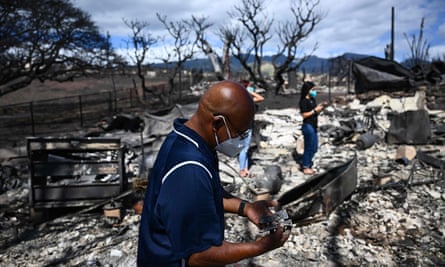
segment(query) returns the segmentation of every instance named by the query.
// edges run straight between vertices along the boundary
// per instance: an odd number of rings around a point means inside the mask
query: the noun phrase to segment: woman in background
[[[248,133],[247,137],[244,140],[245,144],[244,148],[240,153],[238,157],[239,163],[239,175],[242,177],[252,177],[251,173],[249,172],[248,151],[249,149],[252,136],[253,126],[252,126]],[[258,103],[259,102],[264,101],[264,97],[261,95],[255,92],[255,88],[253,83],[249,82],[246,87],[246,88],[251,96],[252,96],[254,103]]]
[[[318,149],[318,136],[317,132],[318,124],[318,115],[324,108],[327,104],[327,102],[322,103],[317,105],[315,98],[317,94],[315,83],[308,81],[302,85],[301,92],[299,107],[300,107],[300,112],[303,118],[302,130],[304,138],[304,151],[303,155],[302,162],[303,173],[309,175],[317,174],[312,168],[313,163],[312,161],[314,156]]]

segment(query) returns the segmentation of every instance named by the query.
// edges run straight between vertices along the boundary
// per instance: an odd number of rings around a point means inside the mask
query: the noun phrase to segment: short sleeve
[[[300,103],[300,113],[302,113],[310,111],[311,109],[309,101],[308,101],[305,99],[303,99]]]
[[[215,187],[209,174],[203,167],[196,165],[190,164],[177,169],[167,177],[161,188],[160,194],[158,200],[157,212],[169,236],[172,246],[173,253],[178,259],[187,257],[196,252],[205,250],[211,246],[220,245],[223,240],[223,225],[221,225],[216,206],[215,191]]]

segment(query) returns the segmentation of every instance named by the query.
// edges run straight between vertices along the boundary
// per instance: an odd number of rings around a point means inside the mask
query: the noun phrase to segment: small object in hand
[[[261,230],[262,233],[267,232],[271,233],[275,232],[278,227],[280,224],[283,226],[283,230],[286,231],[291,229],[292,227],[292,221],[289,217],[287,213],[284,209],[282,209],[277,211],[273,214],[271,216],[263,217],[260,220],[260,224],[265,226]]]

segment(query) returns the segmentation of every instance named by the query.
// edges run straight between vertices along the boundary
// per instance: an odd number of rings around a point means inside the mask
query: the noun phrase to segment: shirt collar
[[[216,151],[215,150],[210,148],[203,138],[193,130],[183,124],[187,121],[187,119],[179,118],[174,120],[173,127],[173,131],[179,136],[180,136],[193,144],[199,150],[208,155],[209,158],[213,158],[214,164],[218,164],[218,160]]]
[[[184,124],[187,120],[188,119],[179,118],[174,120],[173,129],[176,134],[184,138],[190,142],[198,148],[204,148],[209,149],[207,143],[203,140],[201,136],[196,133],[195,131],[184,125]]]

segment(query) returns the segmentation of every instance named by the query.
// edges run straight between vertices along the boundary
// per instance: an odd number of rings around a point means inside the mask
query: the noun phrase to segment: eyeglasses
[[[236,131],[235,131],[240,139],[242,140],[248,137],[250,129],[247,129],[247,130],[241,133],[240,133]],[[227,122],[226,124],[225,116],[221,115],[217,115],[215,116],[220,117],[222,118],[224,123],[226,127],[227,133],[230,139],[232,138],[230,132],[229,128]]]

